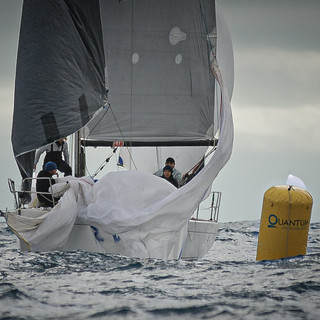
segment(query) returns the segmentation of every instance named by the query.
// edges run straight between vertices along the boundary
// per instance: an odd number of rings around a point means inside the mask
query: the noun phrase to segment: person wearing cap
[[[46,152],[46,155],[44,159],[43,168],[44,169],[45,164],[50,161],[56,163],[57,167],[57,168],[60,172],[64,172],[64,176],[68,176],[72,175],[72,170],[69,164],[69,155],[68,146],[66,141],[66,138],[62,138],[49,145],[44,146],[39,148],[36,153],[34,163],[34,170],[36,170],[36,166],[39,160],[42,153]],[[62,155],[63,154],[64,159],[63,161]]]
[[[52,196],[49,194],[43,194],[40,192],[49,192],[49,188],[54,184],[55,184],[55,180],[51,177],[56,174],[57,174],[57,167],[56,163],[50,161],[45,164],[45,168],[38,173],[36,185],[37,197],[39,201],[41,207],[52,207],[54,206]],[[56,199],[55,197],[55,204],[58,200],[57,197]]]
[[[174,178],[172,174],[173,170],[173,169],[170,165],[166,165],[162,170],[163,170],[163,174],[162,174],[161,178],[163,178],[165,179],[176,187],[178,188],[178,183]]]
[[[177,181],[178,185],[179,186],[182,179],[182,173],[175,168],[175,161],[172,157],[168,157],[166,160],[165,165],[166,166],[168,165],[172,167],[172,174],[173,178]],[[160,169],[153,174],[160,177],[163,175],[163,169]]]

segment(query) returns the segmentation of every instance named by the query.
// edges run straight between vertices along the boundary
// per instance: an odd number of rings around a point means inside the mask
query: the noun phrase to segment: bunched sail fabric
[[[213,107],[215,103],[215,80],[210,71],[211,60],[216,54],[216,21],[215,0],[140,0],[138,1],[101,1],[102,17],[107,68],[107,83],[109,90],[108,96],[111,109],[99,114],[89,125],[90,132],[86,139],[107,144],[119,140],[128,142],[128,145],[142,144],[150,146],[159,145],[208,145],[219,128],[217,112]]]
[[[85,125],[104,104],[106,95],[104,70],[105,64],[100,13],[100,4],[98,0],[53,0],[49,1],[35,0],[24,0],[23,7],[18,52],[16,76],[14,112],[12,131],[12,142],[14,154],[23,177],[32,177],[34,151],[41,146],[48,144],[60,138],[70,135]]]

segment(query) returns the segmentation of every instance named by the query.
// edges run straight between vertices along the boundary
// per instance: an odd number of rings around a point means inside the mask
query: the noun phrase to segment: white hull
[[[125,233],[117,235],[113,235],[101,230],[108,230],[101,227],[97,228],[86,222],[76,219],[77,216],[81,217],[81,213],[72,210],[67,214],[66,208],[62,211],[60,207],[55,211],[47,210],[44,208],[26,208],[18,209],[14,212],[8,212],[6,216],[7,224],[15,233],[19,239],[19,246],[22,251],[52,251],[56,250],[65,251],[72,251],[79,250],[102,253],[145,258],[145,257],[173,259],[196,259],[203,258],[211,248],[215,240],[219,226],[217,222],[218,218],[221,193],[213,191],[212,195],[210,219],[201,219],[199,215],[201,214],[200,208],[195,212],[195,216],[185,222],[184,226],[168,237],[164,231],[164,237],[154,238],[155,244],[151,250],[145,250],[146,244],[141,240],[142,247],[132,246],[128,239],[133,239]],[[157,228],[156,224],[152,227]]]
[[[182,254],[182,259],[195,259],[204,257],[205,255],[210,249],[213,245],[219,228],[219,223],[217,222],[205,220],[190,220],[188,227],[188,233],[185,245]]]
[[[65,251],[84,250],[84,251],[101,253],[125,255],[125,250],[122,243],[119,239],[107,234],[99,232],[95,229],[87,225],[75,224],[71,232],[67,242],[60,250]],[[218,222],[206,220],[196,220],[190,219],[188,226],[188,234],[183,249],[181,259],[198,259],[203,257],[210,249],[214,243],[219,226]],[[19,240],[19,244],[21,251],[28,251],[28,248],[26,244],[23,240]]]

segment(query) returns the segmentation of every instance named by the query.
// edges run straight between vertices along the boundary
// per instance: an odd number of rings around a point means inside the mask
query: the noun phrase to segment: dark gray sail
[[[12,130],[12,141],[13,149],[18,165],[23,177],[32,176],[34,152],[39,147],[71,134],[88,123],[96,111],[104,105],[106,93],[105,84],[105,63],[101,22],[100,15],[100,4],[98,0],[52,0],[48,1],[38,0],[25,0],[23,6],[18,52],[15,91],[14,115]]]
[[[103,145],[103,141],[111,142],[117,140],[124,140],[133,145],[191,145],[208,144],[208,140],[212,140],[217,130],[216,116],[214,108],[215,92],[215,80],[210,68],[210,57],[215,56],[216,23],[215,0],[127,0],[114,1],[102,1],[102,16],[108,79],[110,109],[102,113],[89,124],[90,132],[87,143],[91,140],[100,140],[97,144]]]

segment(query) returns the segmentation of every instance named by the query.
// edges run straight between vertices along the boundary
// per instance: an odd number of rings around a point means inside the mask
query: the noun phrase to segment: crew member
[[[67,145],[66,138],[64,139],[60,139],[49,145],[45,146],[42,147],[37,150],[35,157],[34,166],[34,170],[36,170],[36,166],[39,160],[42,153],[46,151],[46,155],[44,159],[43,168],[44,169],[45,164],[50,161],[55,163],[57,165],[57,169],[61,172],[64,172],[64,175],[67,176],[72,175],[72,170],[69,164],[69,158],[68,145]],[[64,159],[63,161],[62,155],[63,153]]]
[[[172,174],[173,170],[173,169],[170,165],[166,165],[163,169],[163,175],[161,177],[165,179],[176,187],[178,188],[178,183],[174,178]]]
[[[49,188],[54,184],[55,184],[55,180],[51,177],[56,174],[57,174],[57,165],[53,162],[48,161],[45,165],[45,169],[41,170],[38,175],[36,185],[37,197],[39,201],[41,207],[53,207],[54,205],[52,196],[49,194],[45,194],[49,192]],[[55,204],[58,200],[59,199],[55,198],[54,198]],[[46,192],[44,193],[40,193],[38,192]]]
[[[182,173],[175,168],[175,161],[172,157],[168,157],[166,160],[165,165],[166,166],[168,165],[172,167],[172,174],[173,178],[177,181],[178,185],[179,186],[182,179]],[[163,175],[163,169],[160,169],[153,174],[156,175],[160,177]]]

